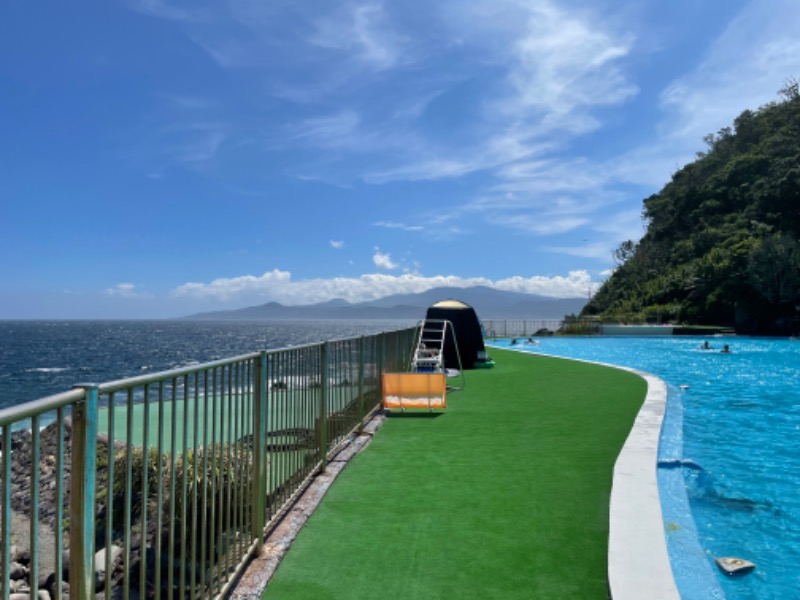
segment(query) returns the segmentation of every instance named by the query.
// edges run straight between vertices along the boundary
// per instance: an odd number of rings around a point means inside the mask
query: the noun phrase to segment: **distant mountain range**
[[[588,301],[584,298],[553,298],[537,295],[497,290],[483,286],[464,288],[442,287],[415,294],[396,294],[368,302],[351,303],[339,298],[322,303],[298,306],[286,306],[275,302],[238,309],[198,313],[183,318],[191,320],[267,320],[290,319],[402,319],[419,320],[423,318],[428,307],[436,302],[447,299],[459,300],[473,307],[481,319],[523,319],[558,320],[569,314],[578,314]]]

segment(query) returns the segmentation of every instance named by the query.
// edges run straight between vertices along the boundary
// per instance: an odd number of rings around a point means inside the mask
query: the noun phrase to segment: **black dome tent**
[[[444,352],[444,368],[460,369],[470,369],[494,366],[486,354],[482,327],[474,308],[458,300],[450,299],[437,302],[429,307],[426,314],[426,322],[448,321],[452,324],[452,328],[458,348],[456,348],[452,334],[445,335]]]

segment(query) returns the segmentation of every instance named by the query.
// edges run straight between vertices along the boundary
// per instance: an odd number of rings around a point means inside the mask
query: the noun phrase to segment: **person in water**
[[[705,342],[701,345],[700,349],[705,350],[709,350],[714,348],[708,343],[710,342],[707,341],[703,341]]]
[[[726,344],[723,346],[723,350],[722,348],[721,353],[731,353],[731,351],[728,345]]]

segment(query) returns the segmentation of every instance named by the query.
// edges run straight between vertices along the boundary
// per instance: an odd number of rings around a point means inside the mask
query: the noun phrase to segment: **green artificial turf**
[[[608,509],[613,465],[646,394],[646,383],[634,374],[600,366],[492,349],[497,365],[493,370],[468,371],[465,390],[448,393],[448,408],[441,413],[394,413],[377,433],[371,445],[346,468],[300,534],[264,594],[264,599],[449,599],[525,598],[560,599],[607,598]]]

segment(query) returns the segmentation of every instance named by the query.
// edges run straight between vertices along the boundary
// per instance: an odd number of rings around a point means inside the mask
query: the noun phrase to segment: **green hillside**
[[[643,217],[648,225],[646,233],[639,243],[624,242],[615,252],[619,267],[582,311],[582,316],[598,315],[609,320],[678,322],[692,324],[734,325],[742,333],[796,333],[800,325],[798,309],[800,299],[800,84],[792,79],[780,92],[782,98],[755,111],[746,110],[736,118],[733,125],[705,138],[708,150],[697,154],[697,159],[676,172],[669,183],[659,192],[644,201]]]

